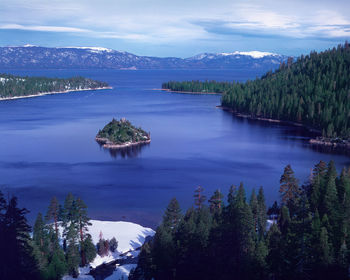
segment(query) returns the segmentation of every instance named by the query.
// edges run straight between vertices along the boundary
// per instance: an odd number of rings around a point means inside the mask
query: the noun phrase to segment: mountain
[[[265,71],[277,68],[281,62],[287,60],[287,56],[264,52],[255,51],[249,52],[217,53],[204,53],[188,58],[164,57],[166,58],[144,56],[140,56],[130,53],[99,47],[62,47],[52,48],[29,45],[24,46],[4,47],[0,47],[0,69],[63,69],[67,68],[84,69],[100,68],[109,69],[199,69],[260,69]]]

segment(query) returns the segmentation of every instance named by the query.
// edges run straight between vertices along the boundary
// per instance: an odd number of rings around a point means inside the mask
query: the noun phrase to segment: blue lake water
[[[190,95],[169,93],[153,90],[161,87],[162,81],[199,79],[234,80],[244,81],[249,78],[253,79],[261,73],[233,71],[162,71],[74,70],[11,71],[16,74],[66,77],[80,75],[106,81],[113,86],[112,90],[78,92],[0,102],[0,187],[4,192],[18,196],[20,204],[32,210],[28,217],[31,223],[39,210],[45,212],[51,196],[56,196],[62,201],[69,191],[80,197],[88,204],[90,217],[98,219],[134,221],[148,226],[157,225],[167,204],[172,197],[177,197],[182,207],[186,208],[192,205],[194,188],[199,185],[203,186],[208,197],[218,188],[226,194],[230,185],[243,181],[249,194],[252,188],[264,187],[268,204],[278,199],[279,180],[285,165],[290,163],[301,183],[306,181],[314,164],[321,160],[335,160],[338,168],[350,165],[349,156],[323,153],[311,149],[306,142],[306,134],[303,129],[275,124],[239,119],[217,108],[220,103],[220,95]],[[112,154],[98,145],[94,139],[96,132],[114,117],[118,119],[124,117],[151,133],[152,141],[150,145]]]

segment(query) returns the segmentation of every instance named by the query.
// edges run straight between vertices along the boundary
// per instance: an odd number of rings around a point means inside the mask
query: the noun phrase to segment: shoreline
[[[133,146],[145,144],[149,144],[151,141],[151,139],[135,142],[129,142],[122,144],[115,144],[112,142],[107,138],[105,138],[95,137],[95,139],[103,148],[112,149],[121,149]]]
[[[231,113],[238,117],[243,118],[254,120],[265,121],[265,122],[276,123],[285,124],[297,127],[302,127],[306,129],[310,132],[314,133],[321,134],[321,131],[319,130],[303,124],[301,123],[291,121],[287,121],[275,119],[259,117],[254,117],[250,115],[246,114],[239,113],[226,106],[219,105],[215,107]]]
[[[169,89],[159,89],[155,88],[151,90],[162,91],[173,93],[191,94],[202,95],[222,95],[222,93],[208,92],[199,92],[183,91],[177,91]]]
[[[350,142],[346,140],[342,140],[338,138],[333,139],[327,138],[321,136],[321,131],[317,129],[311,127],[300,123],[275,119],[266,118],[258,117],[253,117],[250,115],[236,112],[230,108],[220,105],[215,107],[225,111],[229,112],[238,117],[253,120],[263,121],[272,123],[276,123],[289,125],[297,127],[302,127],[306,129],[310,132],[320,134],[315,138],[309,137],[308,143],[312,146],[326,147],[339,150],[348,151],[350,150]]]
[[[100,90],[111,89],[113,88],[109,86],[107,87],[93,88],[79,89],[75,89],[62,91],[44,92],[36,94],[28,95],[17,96],[9,97],[0,97],[0,101],[12,100],[26,98],[30,98],[43,96],[47,95],[60,94],[74,92],[85,91]]]

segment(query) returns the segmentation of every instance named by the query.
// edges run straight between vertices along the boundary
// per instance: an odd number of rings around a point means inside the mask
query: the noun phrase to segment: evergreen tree
[[[258,220],[258,233],[260,238],[263,238],[264,234],[266,230],[267,220],[267,212],[266,208],[264,192],[262,187],[260,187],[259,190],[258,197],[257,195],[258,206],[258,210],[257,214]]]
[[[81,263],[82,266],[86,265],[88,263],[92,262],[95,258],[97,254],[95,245],[93,243],[91,236],[86,237],[81,244],[81,252],[84,252],[85,262],[85,264]],[[111,240],[115,240],[115,243],[113,243],[113,250],[111,247],[111,251],[114,252],[115,252],[116,249],[118,244],[114,237],[114,239]]]
[[[177,228],[181,220],[182,216],[180,207],[178,202],[176,198],[173,198],[168,205],[164,216],[163,219],[163,224],[164,226],[172,231],[176,231]]]
[[[45,270],[48,264],[49,253],[48,242],[48,234],[45,228],[45,224],[41,213],[38,213],[33,229],[33,239],[34,245],[33,243],[34,255],[35,255],[38,262],[39,268],[41,271]]]
[[[49,222],[53,220],[54,224],[55,230],[56,235],[58,236],[58,229],[59,211],[59,204],[56,197],[53,197],[48,208],[48,209],[45,219],[46,217],[46,221]]]
[[[62,277],[67,271],[67,265],[65,257],[63,250],[59,247],[55,247],[57,248],[53,250],[50,260],[50,261],[45,272],[44,273],[44,278],[47,279],[58,280],[62,279]]]
[[[109,242],[110,250],[110,251],[114,253],[117,249],[118,247],[118,242],[114,236]]]
[[[258,231],[258,202],[257,197],[255,193],[255,189],[253,189],[252,192],[250,200],[250,207],[253,215],[254,223],[254,228],[257,233]]]
[[[78,232],[75,224],[71,222],[66,230],[65,235],[67,244],[66,255],[67,268],[70,275],[74,277],[78,277],[78,268],[80,261],[80,256],[78,244]]]
[[[205,201],[206,201],[206,196],[204,195],[203,194],[204,189],[200,186],[198,186],[195,191],[195,196],[194,194],[195,201],[195,205],[200,209]]]
[[[1,252],[0,257],[0,279],[13,280],[27,280],[39,278],[39,275],[37,263],[33,255],[33,251],[30,245],[31,241],[29,233],[31,229],[27,222],[25,215],[29,212],[24,208],[18,208],[17,203],[17,198],[15,197],[9,198],[8,204],[0,191],[0,210],[1,214],[0,221],[0,248]]]
[[[103,237],[102,230],[99,235],[99,241],[96,246],[97,248],[97,253],[102,257],[108,254],[108,251],[106,250],[105,243],[105,239]]]
[[[83,201],[79,198],[76,200],[77,222],[79,230],[80,241],[80,248],[81,262],[82,266],[86,265],[88,261],[86,255],[85,248],[87,247],[90,251],[92,247],[91,244],[93,245],[91,241],[91,237],[89,233],[88,232],[88,226],[91,225],[90,220],[88,217],[87,212],[87,207]]]
[[[268,253],[267,258],[267,262],[269,266],[269,270],[271,274],[271,278],[274,279],[281,279],[281,275],[283,274],[284,269],[284,265],[283,261],[284,257],[284,251],[282,251],[282,234],[279,230],[277,224],[273,224],[269,230],[267,234]]]
[[[291,214],[294,214],[294,212],[300,192],[297,179],[295,177],[294,172],[289,164],[284,168],[284,172],[280,180],[280,188],[279,192],[280,192],[282,200],[282,205],[287,205],[290,210],[291,210]]]
[[[223,200],[223,196],[220,190],[216,190],[213,195],[208,201],[209,203],[209,207],[210,211],[213,216],[213,222],[214,222],[213,226],[216,226],[219,222],[220,224],[221,215],[224,205]]]

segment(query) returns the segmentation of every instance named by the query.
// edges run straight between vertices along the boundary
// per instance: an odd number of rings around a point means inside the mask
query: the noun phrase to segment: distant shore
[[[209,92],[200,92],[184,91],[177,91],[169,89],[159,89],[155,88],[152,90],[164,91],[172,93],[179,93],[188,94],[205,95],[221,95],[221,93]]]
[[[135,142],[128,142],[121,144],[116,144],[112,142],[107,138],[96,137],[95,139],[98,143],[102,145],[103,148],[112,149],[119,149],[126,148],[132,146],[140,145],[145,144],[149,144],[151,141],[151,139]]]
[[[231,108],[219,105],[220,106],[216,106],[216,107],[229,112],[233,114],[238,117],[245,118],[249,119],[262,121],[274,123],[278,123],[290,125],[299,127],[303,127],[312,132],[321,134],[321,131],[319,130],[303,124],[301,123],[289,121],[274,119],[270,118],[256,117],[250,116],[252,115],[244,114],[240,113],[233,110]]]
[[[258,117],[253,117],[253,116],[236,112],[233,110],[231,108],[219,105],[220,106],[216,106],[216,107],[229,112],[233,114],[238,117],[243,118],[262,121],[268,122],[275,123],[285,124],[293,126],[302,127],[306,129],[311,132],[321,135],[321,131],[317,129],[311,127],[300,123],[275,119]],[[330,148],[346,151],[350,150],[350,142],[347,140],[343,140],[338,138],[332,139],[334,138],[327,138],[319,136],[318,137],[309,139],[309,144],[313,146],[329,147]]]
[[[236,112],[233,110],[231,108],[219,105],[220,106],[216,106],[216,107],[233,114],[238,117],[243,118],[268,122],[275,123],[285,124],[298,127],[302,127],[306,129],[311,132],[320,134],[321,136],[321,131],[317,129],[311,127],[300,123],[275,119],[258,117],[254,117],[250,115]],[[318,136],[318,137],[309,139],[309,144],[313,146],[319,146],[332,148],[340,150],[350,150],[350,143],[348,140],[344,140],[336,138],[335,139]]]
[[[57,94],[73,92],[85,91],[100,90],[108,89],[112,89],[112,87],[102,87],[98,88],[93,88],[79,89],[75,89],[62,91],[44,92],[36,94],[28,95],[17,96],[9,97],[0,97],[0,101],[10,100],[26,98],[30,98],[42,96],[46,95]]]

